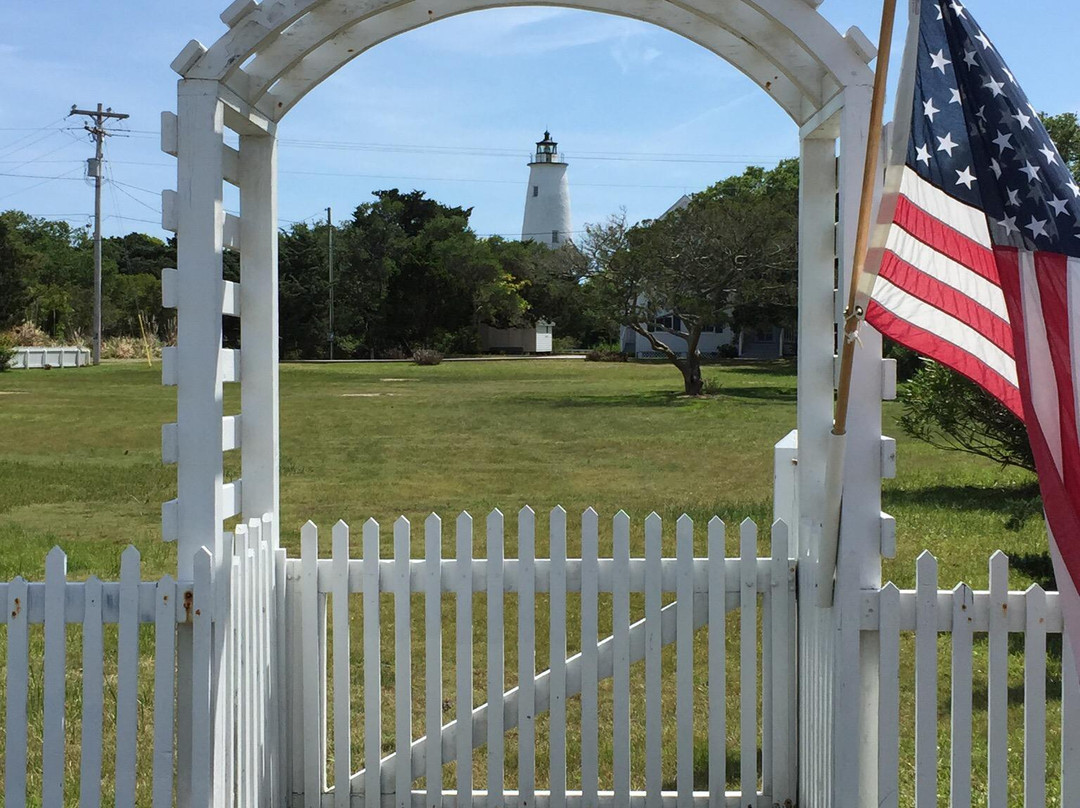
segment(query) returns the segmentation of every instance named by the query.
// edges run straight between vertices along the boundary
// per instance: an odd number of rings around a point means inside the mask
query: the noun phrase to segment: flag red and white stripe
[[[1066,628],[1080,663],[1080,435],[1080,190],[1016,80],[967,8],[948,0],[919,0],[914,36],[910,37],[898,106],[898,133],[866,270],[874,285],[861,284],[867,322],[889,337],[956,370],[975,381],[1025,421],[1036,465]]]

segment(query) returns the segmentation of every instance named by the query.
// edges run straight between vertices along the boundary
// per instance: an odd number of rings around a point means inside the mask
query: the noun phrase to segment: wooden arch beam
[[[178,60],[177,69],[184,77],[218,80],[272,119],[279,119],[318,84],[358,54],[391,37],[439,19],[479,9],[524,5],[520,0],[445,0],[421,5],[412,0],[269,0],[260,5],[248,0],[238,0],[221,15],[230,30],[207,50],[197,47],[191,59]],[[804,122],[844,85],[870,83],[871,74],[861,54],[804,0],[586,0],[567,0],[547,4],[609,13],[649,22],[681,35],[724,58],[773,96],[798,124]]]
[[[765,90],[799,123],[821,104],[818,96],[825,81],[821,68],[804,54],[799,61],[803,78],[797,83],[766,56],[766,51],[754,46],[691,9],[667,4],[661,6],[652,0],[580,0],[575,7],[647,21],[671,30],[713,52],[731,63]],[[404,32],[430,24],[432,18],[426,8],[410,2],[369,17],[325,41],[282,74],[257,104],[264,113],[278,120],[323,81],[349,61],[374,46]],[[445,12],[438,20],[480,9],[506,7],[506,0],[456,0],[443,6]],[[778,53],[784,46],[778,36],[765,45]]]

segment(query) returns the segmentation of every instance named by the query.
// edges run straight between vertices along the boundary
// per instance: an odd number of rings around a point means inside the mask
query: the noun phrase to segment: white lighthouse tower
[[[557,143],[551,139],[550,132],[545,131],[543,140],[537,142],[535,155],[529,164],[530,174],[525,205],[522,240],[533,240],[555,248],[568,241],[572,231],[570,211],[570,201],[567,174],[568,163],[563,162],[558,152]]]

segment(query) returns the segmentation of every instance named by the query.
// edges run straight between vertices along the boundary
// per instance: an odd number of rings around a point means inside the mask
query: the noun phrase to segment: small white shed
[[[485,352],[498,352],[516,354],[530,354],[551,353],[553,349],[553,335],[554,323],[540,319],[533,328],[497,328],[486,325],[480,325],[480,337],[481,349]]]

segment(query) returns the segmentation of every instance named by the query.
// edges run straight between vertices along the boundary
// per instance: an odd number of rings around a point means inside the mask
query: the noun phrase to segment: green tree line
[[[321,358],[330,352],[329,227],[334,227],[334,354],[336,358],[394,356],[425,346],[450,354],[478,351],[478,326],[526,327],[542,319],[554,321],[566,343],[585,346],[610,338],[613,325],[596,311],[583,276],[584,267],[573,247],[551,250],[541,244],[479,237],[468,227],[471,210],[443,205],[418,191],[405,193],[395,189],[377,192],[373,201],[358,206],[350,219],[330,225],[293,224],[279,233],[279,292],[281,355],[285,358]],[[85,341],[91,329],[93,274],[92,242],[86,231],[68,224],[35,218],[19,211],[0,212],[0,332],[30,321],[58,341]],[[161,268],[176,266],[175,242],[135,233],[103,240],[103,336],[139,336],[141,320],[160,341],[169,342],[175,333],[175,312],[161,307]],[[224,277],[239,281],[239,261],[235,254],[225,253]],[[226,323],[226,339],[236,339],[236,323]]]

